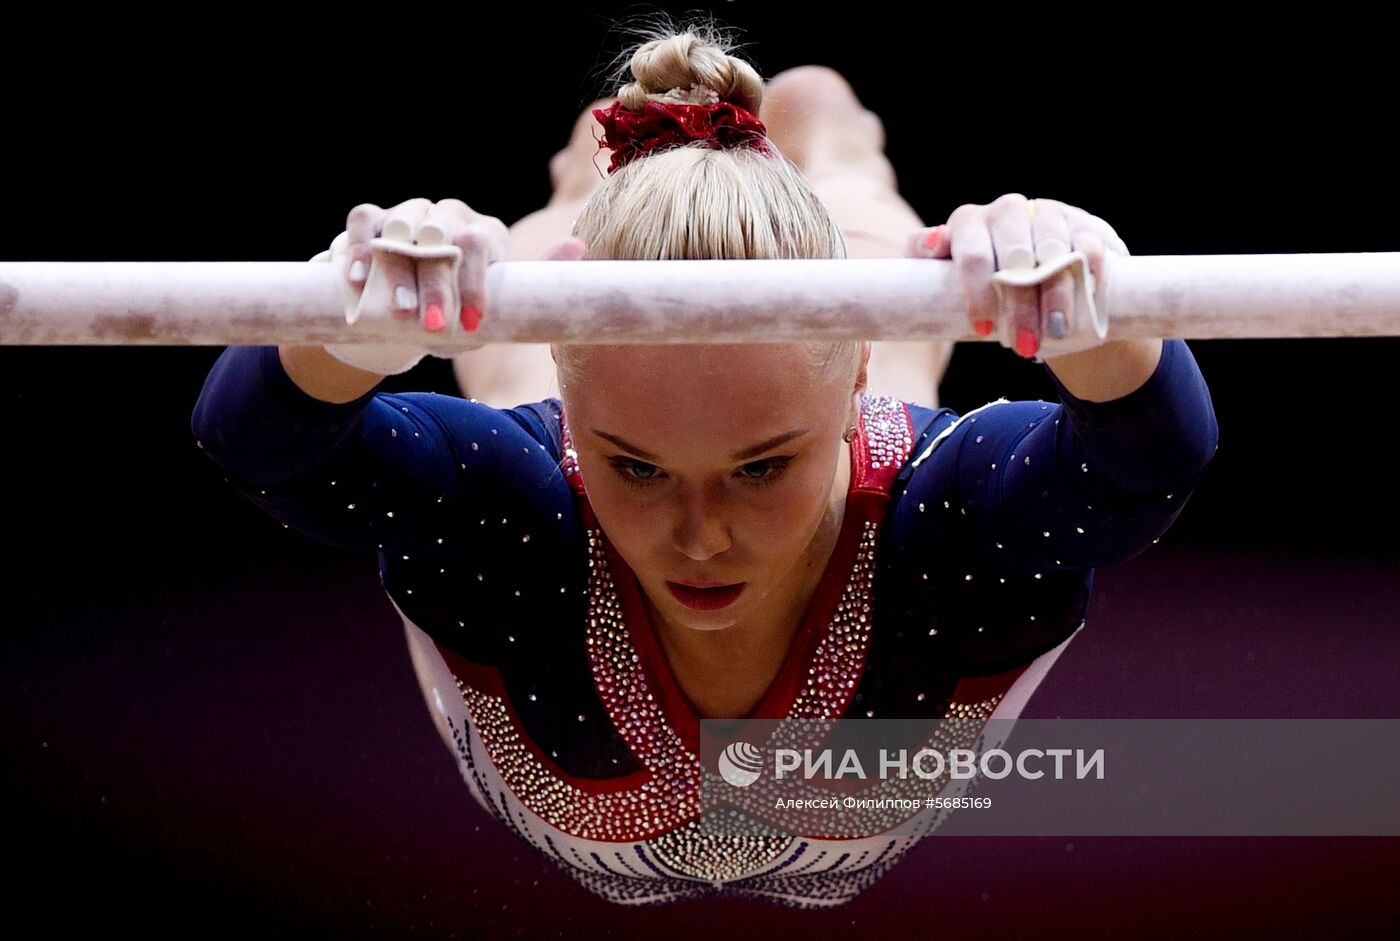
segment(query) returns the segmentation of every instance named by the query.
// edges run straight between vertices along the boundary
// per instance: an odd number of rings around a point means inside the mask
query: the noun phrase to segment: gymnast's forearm
[[[385,379],[384,375],[346,364],[327,353],[323,347],[317,345],[301,346],[285,345],[279,347],[278,352],[281,363],[289,378],[307,395],[327,403],[340,404],[357,399]]]
[[[1090,402],[1103,402],[1123,397],[1143,386],[1156,370],[1163,348],[1163,340],[1147,338],[1110,341],[1080,352],[1045,358],[1045,364],[1062,386],[1078,399]]]

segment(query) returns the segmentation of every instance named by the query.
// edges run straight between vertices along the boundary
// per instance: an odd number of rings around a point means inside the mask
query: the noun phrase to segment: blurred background
[[[431,724],[373,558],[325,546],[284,528],[235,493],[193,443],[189,417],[219,347],[0,347],[4,569],[0,670],[0,834],[11,861],[5,909],[53,931],[132,928],[151,936],[550,937],[713,936],[801,931],[811,938],[880,932],[1098,937],[1253,934],[1395,936],[1400,838],[931,838],[855,902],[818,914],[729,901],[633,911],[599,901],[476,807]],[[549,165],[623,43],[619,19],[687,6],[584,3],[558,8],[319,10],[295,27],[284,10],[74,13],[9,34],[0,258],[11,260],[305,260],[329,244],[355,203],[455,196],[509,224],[549,200]],[[884,123],[902,194],[929,225],[1009,191],[1064,200],[1109,220],[1136,255],[1400,251],[1393,195],[1394,12],[1276,10],[1234,25],[1165,7],[1030,11],[868,5],[829,9],[738,0],[705,8],[741,33],[742,53],[766,76],[806,62],[838,67]],[[1392,454],[1398,338],[1189,342],[1210,386],[1221,429],[1218,456],[1175,527],[1142,557],[1098,573],[1089,622],[1030,703],[1025,716],[1397,718],[1400,651],[1400,501]],[[998,397],[1055,399],[1044,369],[990,343],[967,344],[955,351],[940,402],[962,412]],[[381,388],[459,393],[449,362],[432,358]]]

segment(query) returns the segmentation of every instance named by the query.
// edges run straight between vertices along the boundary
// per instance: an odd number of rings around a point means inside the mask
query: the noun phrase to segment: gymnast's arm
[[[435,393],[387,393],[377,391],[383,376],[354,397],[337,403],[312,396],[290,377],[276,346],[227,346],[206,379],[192,415],[191,428],[198,446],[246,498],[291,528],[327,544],[350,549],[408,551],[445,556],[462,550],[462,542],[483,531],[481,519],[512,518],[512,525],[532,522],[539,541],[572,519],[570,497],[546,423],[558,410],[549,400],[506,410]],[[355,392],[350,387],[326,390],[334,398]]]
[[[380,384],[386,375],[349,365],[329,354],[323,345],[283,346],[278,348],[280,362],[289,378],[309,396],[334,404],[341,404],[355,400]]]
[[[1006,402],[989,406],[961,426],[957,438],[957,490],[973,520],[977,554],[995,563],[1047,571],[1069,567],[1094,568],[1122,563],[1140,554],[1169,528],[1200,481],[1217,448],[1218,428],[1209,390],[1185,339],[1166,339],[1154,370],[1140,386],[1108,400],[1093,401],[1076,397],[1052,368],[1046,371],[1061,396],[1061,404]],[[1083,392],[1085,380],[1074,386]]]

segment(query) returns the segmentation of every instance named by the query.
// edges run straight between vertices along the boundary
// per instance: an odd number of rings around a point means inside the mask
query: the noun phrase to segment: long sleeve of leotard
[[[574,511],[545,421],[558,415],[552,399],[503,410],[461,398],[430,393],[386,393],[373,389],[347,403],[327,403],[304,393],[284,371],[276,346],[230,346],[221,353],[206,379],[192,414],[191,428],[198,445],[245,497],[290,527],[323,542],[345,548],[460,557],[464,540],[503,545],[517,532],[536,541],[532,549],[548,551],[552,540],[569,540]]]
[[[1098,403],[1078,399],[1046,368],[1062,402],[997,401],[957,417],[950,413],[933,421],[929,437],[947,432],[911,475],[904,499],[925,505],[912,537],[934,540],[942,509],[956,510],[956,526],[973,544],[970,549],[993,570],[1017,571],[1099,567],[1120,563],[1141,553],[1170,527],[1217,450],[1218,430],[1210,394],[1192,353],[1183,339],[1166,339],[1156,371],[1141,387],[1118,399]]]

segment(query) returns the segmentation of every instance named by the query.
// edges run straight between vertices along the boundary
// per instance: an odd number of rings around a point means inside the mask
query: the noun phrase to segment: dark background
[[[328,547],[285,529],[233,492],[193,444],[189,415],[219,348],[0,347],[0,493],[5,497],[0,835],[10,860],[5,910],[53,929],[136,929],[155,936],[243,934],[457,937],[677,936],[891,933],[1104,937],[1230,934],[1392,936],[1399,923],[1400,838],[931,838],[860,899],[829,913],[797,913],[729,901],[633,912],[599,901],[509,835],[471,801],[422,704],[397,618],[379,586],[372,558]],[[304,260],[328,244],[355,203],[455,196],[510,223],[548,200],[548,165],[623,40],[610,24],[625,14],[686,7],[587,3],[560,10],[514,3],[497,9],[329,8],[295,29],[285,8],[210,8],[199,21],[82,15],[11,32],[6,62],[5,214],[0,257],[9,260]],[[733,1],[708,8],[736,28],[761,75],[813,61],[838,67],[885,124],[903,195],[928,224],[1007,192],[1062,199],[1109,220],[1136,255],[1400,251],[1394,208],[1395,18],[1339,8],[1275,10],[1238,26],[1170,6],[963,13],[936,6],[854,5],[821,17],[812,6]],[[1089,622],[1029,706],[1026,716],[1219,717],[1397,717],[1400,499],[1393,459],[1397,338],[1314,340],[1189,341],[1210,386],[1221,429],[1217,459],[1177,525],[1145,555],[1099,574]],[[1055,398],[1042,368],[992,344],[962,344],[942,388],[943,403],[963,412],[999,396]],[[431,360],[382,388],[458,392],[447,361]]]

